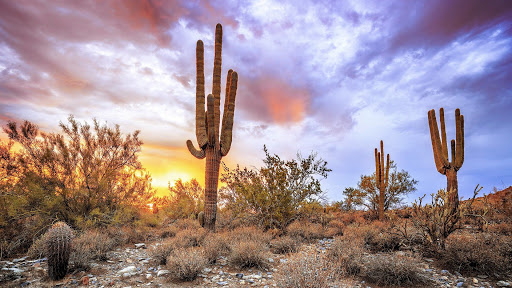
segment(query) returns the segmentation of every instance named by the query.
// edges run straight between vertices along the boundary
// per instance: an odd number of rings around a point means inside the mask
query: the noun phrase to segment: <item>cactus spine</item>
[[[228,70],[225,100],[222,123],[222,127],[219,136],[220,112],[221,69],[222,37],[222,26],[217,23],[215,35],[215,56],[214,61],[212,94],[209,94],[206,101],[207,109],[205,113],[204,61],[204,49],[202,40],[198,40],[196,48],[196,67],[197,71],[196,84],[196,134],[199,150],[196,149],[191,141],[187,139],[187,146],[191,154],[198,159],[206,158],[205,177],[205,197],[204,220],[204,227],[211,231],[215,230],[216,215],[217,207],[217,190],[221,158],[227,155],[231,147],[233,122],[238,76],[236,71]]]
[[[53,280],[63,279],[67,272],[69,258],[71,247],[71,242],[73,235],[72,229],[64,222],[56,222],[49,230],[45,238],[45,253],[48,260],[48,276]]]
[[[383,220],[384,215],[385,193],[386,189],[388,185],[389,172],[390,158],[388,153],[387,156],[387,163],[384,167],[384,157],[383,146],[383,142],[381,139],[380,144],[381,152],[378,152],[378,148],[375,148],[376,177],[376,184],[379,191],[379,203],[378,212],[379,220]]]
[[[453,208],[457,209],[459,200],[458,191],[457,172],[461,167],[464,161],[464,119],[458,108],[455,111],[456,136],[456,140],[451,139],[451,161],[449,161],[444,116],[444,109],[440,107],[440,112],[441,136],[440,136],[434,109],[430,110],[428,114],[429,125],[433,151],[436,167],[439,173],[447,176],[447,191],[449,194],[449,201],[453,204]]]

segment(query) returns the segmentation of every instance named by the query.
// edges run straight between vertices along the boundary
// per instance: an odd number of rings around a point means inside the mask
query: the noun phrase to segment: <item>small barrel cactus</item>
[[[200,227],[204,227],[204,212],[202,211],[198,213],[198,218],[197,216],[200,225],[202,226]]]
[[[71,242],[73,235],[73,231],[65,222],[57,222],[48,231],[45,238],[45,253],[48,260],[48,276],[53,280],[63,279],[67,272],[68,264],[71,248]]]

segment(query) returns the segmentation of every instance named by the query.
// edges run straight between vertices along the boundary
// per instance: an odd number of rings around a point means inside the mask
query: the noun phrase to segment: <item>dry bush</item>
[[[39,259],[43,257],[44,253],[44,245],[46,234],[43,234],[38,238],[34,241],[28,250],[26,255],[31,259]]]
[[[175,241],[171,240],[168,240],[161,243],[158,243],[150,249],[149,254],[151,257],[157,261],[158,265],[164,265],[166,264],[167,258],[176,247]]]
[[[215,263],[218,257],[222,255],[227,255],[230,251],[230,247],[226,235],[216,234],[208,234],[205,238],[202,244],[202,247],[204,251],[204,254],[210,264]]]
[[[299,247],[299,243],[295,239],[288,236],[282,236],[271,241],[271,244],[272,252],[278,254],[282,254],[293,253],[297,252]]]
[[[269,245],[273,237],[272,233],[267,233],[255,226],[249,226],[247,227],[241,227],[236,229],[229,232],[229,237],[231,241],[236,242],[252,240],[261,243],[265,245]]]
[[[512,239],[507,236],[500,236],[488,233],[483,233],[471,234],[466,233],[462,234],[454,234],[447,238],[445,250],[441,252],[440,258],[442,265],[449,269],[453,269],[459,272],[476,273],[491,275],[495,273],[501,273],[508,274],[512,273]]]
[[[487,232],[503,235],[512,236],[512,223],[511,223],[501,222],[503,223],[492,224],[487,227]]]
[[[345,228],[345,224],[342,222],[338,220],[331,220],[327,225],[325,233],[325,236],[330,238],[338,236],[343,236],[343,232]]]
[[[312,223],[307,221],[293,221],[286,229],[287,235],[301,241],[310,242],[315,239],[321,239],[325,237],[325,232],[321,224]]]
[[[399,250],[402,245],[402,240],[397,234],[392,234],[388,231],[382,230],[367,229],[364,237],[364,241],[369,250],[373,252],[387,252]]]
[[[239,241],[235,241],[230,244],[230,249],[231,251],[228,257],[229,264],[240,269],[247,268],[255,267],[263,269],[269,267],[268,258],[268,247],[263,243],[257,240],[243,240]]]
[[[368,257],[364,262],[364,268],[362,274],[363,278],[372,283],[385,286],[398,286],[415,287],[421,285],[426,285],[429,281],[427,277],[423,274],[422,270],[419,266],[419,260],[415,258],[407,256],[403,256],[392,254],[376,254]]]
[[[340,221],[346,226],[352,224],[364,224],[368,221],[365,219],[367,212],[363,211],[349,211],[347,212],[341,213],[339,220]]]
[[[321,255],[294,255],[288,262],[281,265],[279,274],[277,276],[277,280],[279,287],[288,288],[320,288],[329,287],[328,284],[331,272],[330,267],[330,263]]]
[[[180,230],[178,227],[170,225],[171,226],[166,226],[159,230],[159,237],[163,239],[172,237],[176,237],[175,236]]]
[[[173,241],[175,241],[177,247],[184,247],[182,248],[191,247],[195,247],[200,246],[200,245],[206,236],[207,235],[207,231],[205,229],[201,228],[195,229],[191,229],[187,228],[176,233],[175,238],[174,236]]]
[[[201,272],[206,266],[208,261],[207,260],[202,249],[198,247],[189,247],[187,248],[180,248],[173,250],[167,258],[166,265],[167,268],[170,272],[170,277],[175,280],[188,281],[194,280]]]
[[[107,260],[107,252],[108,252],[115,248],[116,242],[105,233],[97,230],[89,230],[84,232],[78,237],[74,238],[72,242],[72,249],[70,259],[71,267],[74,269],[88,269],[91,260],[95,259],[103,261]]]
[[[197,219],[191,219],[188,218],[184,219],[180,219],[173,223],[172,226],[174,226],[178,228],[179,230],[192,229],[198,229],[202,228]]]
[[[360,241],[354,241],[355,239],[336,238],[330,249],[327,253],[327,257],[332,263],[334,272],[335,272],[344,276],[349,275],[358,275],[362,271],[363,265],[363,258],[366,251],[364,247]]]

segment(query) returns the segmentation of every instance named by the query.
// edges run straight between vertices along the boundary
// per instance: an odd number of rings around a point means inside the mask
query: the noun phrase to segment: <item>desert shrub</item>
[[[459,272],[476,273],[491,275],[495,273],[504,273],[508,274],[512,272],[512,238],[505,236],[500,236],[488,233],[483,233],[471,234],[465,233],[463,234],[453,234],[447,240],[445,250],[439,255],[443,266],[449,269],[454,269]]]
[[[342,221],[336,220],[331,220],[327,225],[325,232],[325,236],[331,238],[337,236],[342,236],[345,226]]]
[[[188,229],[182,230],[178,232],[177,233],[174,238],[173,241],[175,241],[177,247],[181,247],[185,248],[190,247],[195,247],[200,246],[200,245],[204,239],[207,234],[206,230],[202,228],[198,228],[200,229]]]
[[[31,259],[39,259],[43,257],[44,253],[44,243],[46,240],[46,234],[44,234],[35,240],[34,240],[32,244],[28,250],[26,255]]]
[[[159,230],[160,238],[164,239],[167,238],[174,237],[180,229],[175,226],[169,225],[171,226],[166,226]]]
[[[278,254],[282,254],[293,253],[297,252],[299,247],[299,243],[294,239],[288,236],[282,236],[271,241],[271,244],[272,252]]]
[[[293,221],[286,229],[287,235],[292,237],[298,240],[309,242],[315,239],[319,239],[324,238],[324,230],[321,224],[312,223],[307,221]]]
[[[230,247],[225,235],[213,234],[208,234],[205,238],[202,244],[202,247],[204,251],[204,254],[210,264],[215,263],[218,257],[222,255],[226,255],[230,252]]]
[[[177,230],[194,229],[198,229],[202,228],[197,219],[194,219],[186,218],[184,219],[180,219],[173,223],[172,226],[174,226],[179,229]]]
[[[176,250],[176,245],[174,241],[172,240],[167,240],[167,241],[160,243],[155,244],[155,246],[151,247],[149,253],[150,256],[157,261],[158,265],[165,265],[168,257],[175,248]]]
[[[487,227],[487,230],[488,232],[502,235],[512,236],[512,223],[502,222],[503,223],[492,224]]]
[[[363,246],[361,242],[355,241],[351,241],[351,239],[345,239],[337,237],[331,246],[331,249],[327,251],[327,256],[333,266],[333,271],[344,276],[349,275],[358,275],[362,271],[363,265],[363,256],[366,251]]]
[[[428,279],[423,273],[418,264],[418,260],[412,257],[393,254],[375,254],[377,255],[372,255],[364,261],[364,268],[362,274],[363,278],[372,283],[385,286],[401,286],[412,287],[426,284],[428,283]]]
[[[84,231],[79,237],[74,238],[72,242],[72,249],[70,258],[71,266],[75,269],[88,269],[91,260],[95,259],[103,261],[107,260],[107,252],[108,252],[115,248],[116,241],[109,237],[108,234],[103,231],[95,230]]]
[[[166,262],[166,266],[170,273],[170,277],[177,280],[186,281],[190,281],[195,279],[204,268],[207,264],[207,260],[201,248],[197,247],[189,247],[187,248],[180,248],[173,250],[167,258]]]
[[[347,211],[340,214],[339,221],[341,221],[346,226],[352,224],[363,224],[367,222],[367,221],[365,217],[367,217],[368,212],[362,211]]]
[[[228,237],[234,242],[247,241],[251,240],[262,243],[262,244],[267,245],[269,244],[273,237],[271,233],[267,233],[255,226],[250,226],[246,227],[241,227],[231,231],[230,232]]]
[[[235,241],[230,244],[231,251],[228,257],[229,264],[240,269],[247,268],[255,267],[264,269],[269,267],[268,258],[268,247],[263,243],[259,241],[255,240],[244,240],[240,241]]]
[[[364,238],[364,242],[367,248],[373,252],[387,252],[394,251],[398,250],[401,246],[401,240],[398,235],[389,233],[389,231],[373,229],[367,229]]]
[[[325,257],[320,255],[311,256],[305,255],[294,255],[288,262],[281,265],[279,274],[277,276],[277,280],[279,287],[288,288],[321,288],[328,287],[328,282],[331,273],[329,261],[326,261]]]

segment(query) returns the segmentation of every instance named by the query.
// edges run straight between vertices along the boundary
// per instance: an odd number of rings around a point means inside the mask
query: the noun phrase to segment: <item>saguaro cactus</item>
[[[217,205],[217,190],[221,158],[227,155],[231,147],[233,122],[238,76],[236,71],[229,70],[227,75],[226,92],[222,123],[222,128],[219,136],[220,112],[221,72],[222,32],[222,26],[217,23],[215,35],[215,56],[214,61],[212,94],[209,94],[207,98],[207,109],[205,113],[204,63],[204,49],[202,40],[198,40],[196,48],[196,67],[197,71],[196,86],[196,134],[199,150],[195,148],[190,140],[187,140],[187,146],[191,154],[198,159],[202,159],[206,157],[205,180],[205,197],[204,220],[204,227],[214,232],[215,228]]]
[[[447,191],[449,194],[449,200],[453,205],[454,210],[458,205],[459,200],[458,191],[457,172],[461,167],[464,161],[464,119],[458,108],[455,111],[456,136],[456,140],[451,139],[451,161],[449,161],[448,154],[447,140],[446,136],[444,116],[444,109],[440,107],[440,112],[441,135],[440,137],[434,108],[428,112],[428,117],[433,151],[436,167],[439,173],[447,176]]]
[[[45,237],[45,253],[48,260],[48,276],[53,280],[63,279],[67,272],[69,258],[71,247],[71,242],[73,235],[72,229],[64,222],[56,222],[50,229]]]
[[[383,146],[383,142],[381,139],[380,144],[381,152],[378,152],[378,148],[375,148],[375,152],[376,174],[376,184],[379,190],[379,211],[378,209],[379,220],[382,220],[384,216],[385,192],[388,185],[389,172],[390,158],[388,153],[387,156],[387,163],[384,167],[384,157]]]

